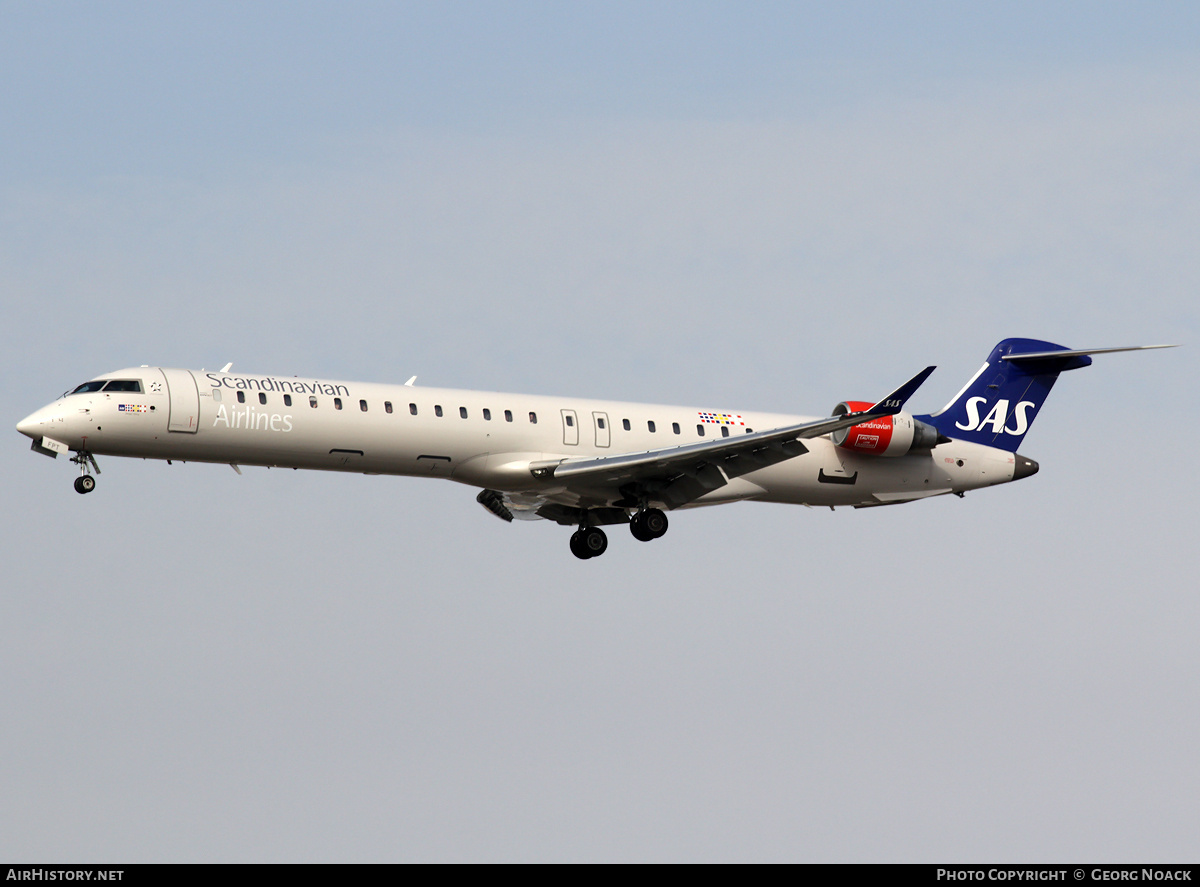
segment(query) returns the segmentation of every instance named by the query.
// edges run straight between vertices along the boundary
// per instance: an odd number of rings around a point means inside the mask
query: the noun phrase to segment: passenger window
[[[267,395],[261,391],[259,394],[259,402],[263,405],[267,404]]]
[[[746,433],[749,434],[753,433],[753,429],[748,427],[745,430]]]
[[[537,417],[535,412],[531,411],[529,414],[529,420],[531,424],[537,424]]]
[[[436,417],[442,417],[443,413],[442,406],[440,405],[435,405],[434,409]]]
[[[681,433],[681,429],[679,423],[675,422],[671,424],[672,426],[673,433],[677,435]]]
[[[565,416],[566,424],[569,428],[574,426],[574,417],[569,414]]]
[[[631,425],[630,420],[626,418],[622,420],[623,429],[626,431],[631,431]]]
[[[730,432],[728,426],[722,425],[721,427],[722,437],[728,437]]]
[[[393,404],[389,401],[385,401],[384,405],[386,414],[393,414]]]
[[[334,400],[334,404],[335,410],[342,410],[342,403],[341,398],[335,397]]]
[[[656,432],[656,424],[652,419],[647,422],[648,431],[652,433]]]
[[[220,388],[213,388],[212,395],[214,402],[222,402],[222,394]]]
[[[283,397],[284,405],[289,407],[292,406],[292,398],[290,394],[285,394]]]
[[[364,412],[368,412],[368,405],[366,399],[360,399],[360,410]]]
[[[416,403],[410,403],[409,406],[411,415],[418,416],[418,409]]]
[[[597,421],[597,427],[600,429],[605,429],[606,425],[604,418],[599,418],[598,416]]]
[[[317,408],[318,404],[318,399],[314,396],[310,396],[309,400],[311,408]]]
[[[505,422],[513,422],[513,416],[511,410],[506,409],[504,412]]]
[[[460,406],[459,411],[460,417],[464,419],[468,418],[468,412],[466,407]]]
[[[239,390],[237,393],[237,399],[238,403],[245,404],[245,392]]]
[[[484,408],[482,412],[485,421],[491,421],[491,413],[489,408]]]
[[[704,427],[701,423],[696,426],[698,436],[703,437],[705,434]]]

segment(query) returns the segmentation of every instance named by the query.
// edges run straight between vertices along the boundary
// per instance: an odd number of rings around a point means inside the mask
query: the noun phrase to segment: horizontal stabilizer
[[[1018,360],[1024,361],[1056,359],[1085,356],[1095,354],[1179,347],[1174,344],[1164,344],[1162,345],[1130,346],[1091,349],[1061,350],[1006,354],[1001,356],[1001,360],[1014,361]]]

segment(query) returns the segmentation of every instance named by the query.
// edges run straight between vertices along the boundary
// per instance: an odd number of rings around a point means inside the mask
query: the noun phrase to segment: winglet
[[[872,417],[893,415],[899,413],[903,408],[905,403],[932,373],[937,366],[929,366],[867,410],[860,414],[865,417]]]

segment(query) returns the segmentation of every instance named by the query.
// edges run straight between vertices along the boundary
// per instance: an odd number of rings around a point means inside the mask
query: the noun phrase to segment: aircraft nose
[[[1018,453],[1015,458],[1015,463],[1013,480],[1019,480],[1037,473],[1040,468],[1039,464],[1033,460],[1022,456]]]
[[[43,436],[51,416],[54,411],[51,405],[36,411],[19,422],[16,428],[20,433],[31,438],[36,439]]]
[[[16,428],[20,433],[34,439],[39,436],[38,431],[40,424],[38,420],[38,414],[34,413],[17,423]]]

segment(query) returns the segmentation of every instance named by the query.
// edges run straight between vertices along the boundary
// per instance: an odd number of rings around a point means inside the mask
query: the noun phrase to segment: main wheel
[[[592,555],[583,547],[583,531],[576,531],[571,537],[569,546],[571,551],[577,558],[586,559]]]
[[[656,508],[649,508],[641,513],[641,525],[650,539],[656,539],[662,537],[668,530],[668,519],[664,512]]]
[[[602,554],[606,551],[608,543],[606,534],[600,529],[596,527],[590,527],[581,531],[582,545],[580,546],[588,552],[587,557],[596,557]]]
[[[631,533],[637,541],[646,542],[651,541],[654,537],[649,534],[645,526],[642,511],[632,517],[629,524]]]
[[[96,483],[94,478],[90,475],[81,475],[75,480],[74,485],[75,490],[82,495],[90,492],[95,488]]]

